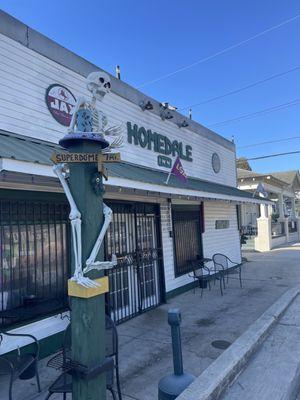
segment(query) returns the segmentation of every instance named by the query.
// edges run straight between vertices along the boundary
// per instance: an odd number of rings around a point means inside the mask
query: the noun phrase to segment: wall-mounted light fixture
[[[141,107],[142,111],[149,110],[153,110],[153,104],[149,101],[145,102],[147,101],[142,101],[140,104],[140,109]]]
[[[173,116],[170,111],[176,110],[177,108],[173,106],[169,105],[170,104],[166,102],[164,103],[160,103],[160,110],[161,108],[160,116],[162,120],[169,120],[173,118]]]
[[[178,122],[177,124],[179,128],[186,127],[190,126],[189,125],[189,123],[185,120]]]
[[[160,103],[160,106],[164,108],[165,109],[171,110],[172,111],[176,111],[177,109],[177,107],[169,104],[168,102],[164,102]]]
[[[162,111],[160,115],[162,120],[169,120],[173,118],[173,115],[169,112],[171,111]]]

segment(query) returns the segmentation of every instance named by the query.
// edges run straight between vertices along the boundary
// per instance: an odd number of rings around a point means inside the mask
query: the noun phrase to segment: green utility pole
[[[103,362],[105,358],[105,342],[104,338],[105,330],[105,295],[102,294],[94,297],[88,298],[71,297],[72,360],[90,368]],[[92,185],[97,171],[97,163],[69,163],[70,177],[69,183],[70,189],[76,204],[81,214],[82,226],[82,263],[87,259],[98,236],[103,222],[103,199],[101,189],[97,195]],[[73,400],[102,400],[106,399],[106,374],[103,373],[90,380],[81,379],[74,377],[72,390]],[[70,146],[68,150],[75,153],[101,153],[101,145],[96,142],[80,140],[72,146]],[[103,271],[92,271],[88,276],[94,279],[104,276]],[[98,260],[103,260],[103,248],[99,251]],[[72,274],[74,271],[74,255],[72,251]],[[102,189],[102,178],[99,184]]]
[[[82,97],[78,97],[74,108],[71,122],[67,134],[60,141],[61,146],[66,149],[69,153],[53,154],[51,158],[55,164],[54,171],[61,183],[71,208],[70,216],[72,235],[71,268],[72,278],[68,282],[68,293],[71,298],[71,342],[72,354],[70,363],[72,378],[72,400],[106,400],[106,371],[113,368],[113,359],[105,356],[105,294],[108,290],[108,277],[104,275],[104,270],[116,266],[116,257],[110,262],[103,261],[104,251],[102,245],[105,233],[110,222],[111,210],[105,206],[105,222],[103,214],[103,187],[102,176],[106,174],[103,162],[118,162],[121,156],[117,153],[111,154],[111,149],[120,147],[122,142],[119,127],[113,127],[107,128],[107,119],[103,112],[97,109],[97,100],[102,101],[104,96],[110,92],[111,85],[109,76],[101,71],[89,73],[86,81],[88,90],[93,95],[90,101]],[[63,172],[64,167],[63,163],[68,163],[70,176],[68,183]],[[105,140],[111,135],[112,142]],[[106,154],[102,154],[102,149],[106,149]],[[88,276],[84,273],[85,267],[88,272]]]

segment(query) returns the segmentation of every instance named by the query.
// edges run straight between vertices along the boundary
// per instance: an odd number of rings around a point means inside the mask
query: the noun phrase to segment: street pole
[[[180,325],[181,325],[181,313],[179,309],[170,309],[168,312],[168,322],[171,328],[172,345],[173,357],[173,364],[174,372],[173,374],[169,374],[160,379],[158,386],[158,400],[174,400],[192,383],[195,378],[192,374],[184,372],[183,365]]]
[[[105,360],[105,293],[94,297],[88,298],[71,297],[71,306],[72,312],[71,321],[72,343],[72,359],[89,369]],[[97,172],[97,164],[93,163],[69,163],[70,175],[69,185],[75,201],[81,213],[82,225],[82,260],[86,260],[88,257],[99,233],[103,222],[103,194],[101,188],[103,187],[101,174],[98,176],[100,188],[98,196],[92,187],[92,180]],[[72,392],[74,400],[93,400],[106,399],[106,374],[103,373],[90,380],[81,379],[77,377],[73,377],[73,387]],[[101,153],[101,146],[96,142],[82,140],[69,147],[69,152],[80,153]],[[104,271],[93,271],[89,273],[89,277],[93,279],[103,277]],[[72,274],[74,270],[74,254],[71,254]],[[103,261],[103,248],[99,252],[98,259]]]

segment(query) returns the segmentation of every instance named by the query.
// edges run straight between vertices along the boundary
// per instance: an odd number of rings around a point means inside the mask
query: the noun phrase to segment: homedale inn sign
[[[128,143],[153,151],[160,154],[164,156],[179,156],[180,159],[191,162],[193,161],[192,156],[192,146],[183,144],[182,142],[175,140],[171,141],[168,137],[143,127],[138,127],[138,125],[127,121],[127,139]],[[171,167],[172,160],[168,157],[158,156],[158,163],[160,166]]]

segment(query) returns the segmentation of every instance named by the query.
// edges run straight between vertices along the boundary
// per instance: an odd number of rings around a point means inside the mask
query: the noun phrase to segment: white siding
[[[163,255],[164,269],[166,289],[167,292],[172,290],[172,282],[174,279],[174,258],[173,239],[170,235],[170,230],[172,230],[171,209],[169,204],[170,203],[166,202],[161,204],[160,210],[161,212],[161,230],[163,251]]]
[[[233,204],[222,202],[205,202],[204,205],[205,227],[205,231],[203,235],[203,241],[204,257],[211,258],[216,253],[222,253],[228,256],[232,261],[241,262],[241,255],[240,240],[237,219],[236,206]],[[227,220],[229,218],[230,224],[228,229],[215,229],[215,220]]]
[[[203,256],[210,258],[216,253],[222,253],[226,255],[235,262],[241,262],[241,256],[240,241],[237,221],[237,217],[235,205],[223,202],[212,202],[204,202],[205,233],[202,235],[203,247]],[[167,206],[161,206],[162,226],[162,231],[164,251],[164,265],[165,271],[166,291],[168,292],[189,283],[193,281],[187,274],[176,278],[174,272],[173,243],[173,239],[169,237],[169,232],[163,224],[167,222]],[[230,219],[230,225],[228,229],[215,229],[215,220],[225,220]],[[212,265],[207,265],[212,269]]]
[[[66,128],[55,121],[48,110],[45,101],[45,91],[50,84],[57,83],[65,86],[72,91],[75,96],[83,95],[88,96],[84,77],[43,56],[3,35],[0,36],[0,128],[9,131],[51,141],[56,142],[66,133]],[[186,173],[191,176],[228,185],[235,186],[235,157],[234,152],[211,140],[186,128],[179,129],[174,122],[164,121],[154,113],[141,111],[140,107],[113,93],[103,99],[102,108],[107,115],[111,125],[120,123],[124,128],[124,146],[122,153],[122,159],[141,165],[164,169],[157,166],[157,159],[158,153],[127,143],[127,136],[126,125],[127,121],[166,136],[171,140],[181,141],[185,145],[191,145],[193,149],[192,154],[193,162],[182,161]],[[211,164],[211,157],[213,152],[217,152],[221,159],[221,170],[219,174],[214,173]]]

